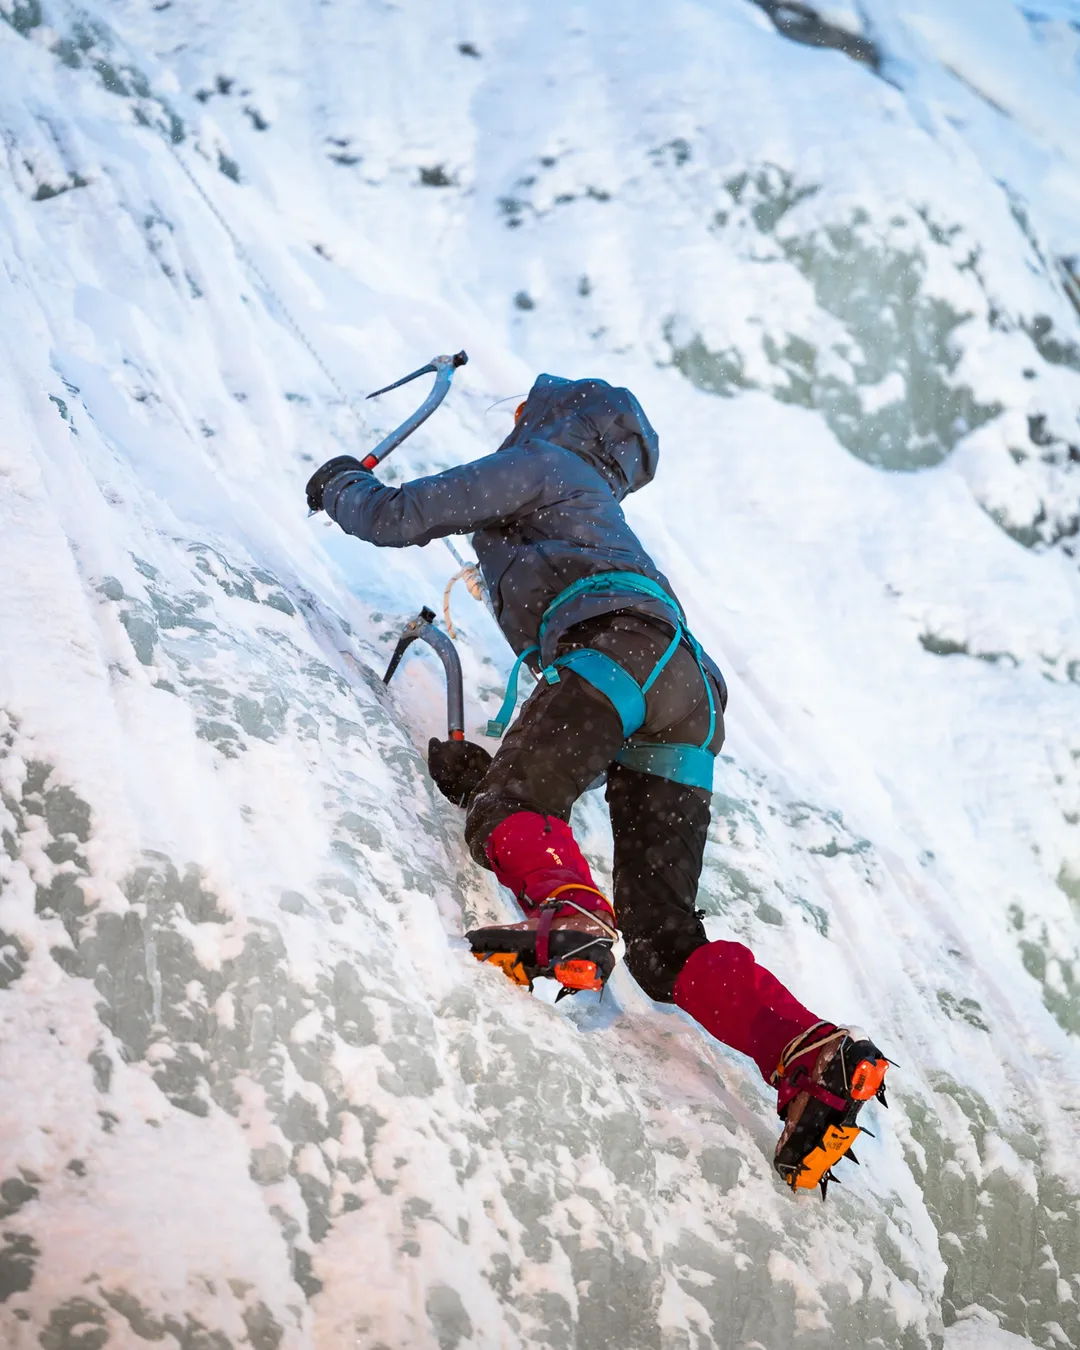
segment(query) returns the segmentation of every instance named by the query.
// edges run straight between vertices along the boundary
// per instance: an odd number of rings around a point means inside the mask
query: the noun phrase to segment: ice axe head
[[[435,373],[436,377],[433,387],[424,403],[396,429],[387,436],[361,461],[364,469],[374,469],[382,460],[417,428],[440,404],[448,391],[455,370],[467,363],[468,358],[463,350],[456,354],[436,356],[431,362],[403,378],[367,396],[370,399],[403,385],[427,373]]]
[[[419,614],[406,625],[402,632],[383,679],[383,684],[389,684],[406,652],[413,642],[419,640],[431,646],[437,653],[445,671],[447,684],[447,739],[457,741],[464,740],[463,678],[460,661],[453,641],[435,626],[435,613],[425,606]]]
[[[438,373],[443,367],[448,366],[452,369],[456,369],[467,363],[468,359],[467,354],[463,350],[451,356],[439,356],[412,373],[366,396],[370,399],[406,384],[427,373]]]

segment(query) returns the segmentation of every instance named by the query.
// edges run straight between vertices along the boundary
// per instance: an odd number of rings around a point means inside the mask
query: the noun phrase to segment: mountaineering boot
[[[749,949],[739,943],[719,941],[705,944],[693,952],[674,983],[674,1001],[719,1040],[754,1059],[765,1081],[778,1088],[778,1113],[785,1124],[773,1162],[778,1173],[793,1190],[820,1185],[825,1196],[833,1164],[845,1156],[857,1162],[851,1150],[860,1130],[854,1122],[865,1102],[875,1095],[885,1105],[883,1079],[889,1060],[859,1031],[822,1021],[802,1005],[772,973],[757,963]]]
[[[774,1168],[793,1190],[820,1185],[823,1200],[830,1181],[838,1181],[830,1169],[844,1157],[858,1163],[851,1148],[862,1129],[854,1123],[863,1106],[874,1096],[886,1106],[884,1078],[889,1061],[859,1028],[836,1027],[827,1022],[817,1022],[792,1039],[781,1053],[771,1079],[778,1090],[778,1113],[785,1124],[775,1153]]]
[[[496,964],[515,982],[530,986],[537,976],[552,976],[563,986],[557,998],[582,989],[601,989],[614,967],[613,946],[618,937],[613,909],[598,888],[568,825],[561,819],[523,810],[505,818],[492,832],[483,848],[499,881],[513,891],[528,917],[522,922],[478,928],[466,934],[476,958]]]

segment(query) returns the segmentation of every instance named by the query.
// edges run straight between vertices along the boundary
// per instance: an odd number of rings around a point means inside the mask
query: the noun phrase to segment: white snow
[[[1025,1350],[1034,1343],[1000,1328],[993,1319],[979,1314],[976,1309],[974,1316],[966,1316],[947,1330],[945,1336],[945,1350]]]
[[[882,74],[839,53],[789,42],[746,0],[422,6],[408,3],[0,0],[0,635],[0,1336],[17,1350],[160,1344],[194,1350],[476,1347],[930,1347],[1080,1346],[1080,1052],[1080,317],[1074,309],[1080,253],[1080,8],[1064,0],[829,4],[822,16],[878,44]],[[662,438],[660,476],[627,510],[727,674],[732,696],[700,901],[712,936],[741,938],[815,1010],[868,1027],[891,1055],[890,1098],[828,1202],[785,1194],[771,1171],[775,1103],[751,1065],[616,973],[603,1001],[532,999],[471,960],[461,934],[514,908],[465,855],[459,812],[437,797],[421,758],[444,724],[441,668],[414,648],[388,692],[380,679],[400,629],[458,570],[445,548],[380,552],[305,514],[303,482],[324,458],[369,447],[416,405],[420,384],[366,404],[362,394],[461,346],[470,354],[447,403],[380,471],[396,482],[489,452],[538,371],[604,378],[633,388]],[[511,656],[488,614],[457,587],[453,599],[473,737],[497,708]],[[600,878],[611,880],[603,800],[591,793],[574,817]]]

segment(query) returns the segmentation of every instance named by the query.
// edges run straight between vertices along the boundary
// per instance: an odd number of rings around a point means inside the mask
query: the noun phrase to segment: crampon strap
[[[848,1107],[849,1103],[846,1099],[830,1091],[820,1084],[813,1081],[808,1070],[803,1066],[798,1066],[794,1072],[788,1077],[788,1081],[797,1093],[805,1092],[811,1096],[821,1101],[832,1109],[843,1111]]]
[[[582,904],[570,899],[564,900],[555,898],[567,891],[584,892],[599,898],[604,914],[613,915],[610,905],[603,893],[593,887],[577,882],[571,882],[556,888],[539,907],[539,917],[536,933],[536,959],[539,967],[546,968],[550,960],[550,935],[554,920],[562,909],[570,908],[593,919],[602,927],[613,942],[618,938],[618,931],[603,919],[596,904]],[[595,936],[583,935],[587,939],[580,950],[584,950],[596,941]],[[569,959],[575,953],[568,953],[564,960]]]

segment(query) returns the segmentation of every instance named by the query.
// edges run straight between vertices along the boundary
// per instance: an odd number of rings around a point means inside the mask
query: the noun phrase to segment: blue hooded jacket
[[[359,469],[346,469],[332,479],[323,495],[324,508],[346,532],[381,546],[421,545],[441,536],[469,533],[501,628],[516,653],[536,643],[543,612],[560,592],[586,575],[626,570],[649,577],[675,595],[626,521],[619,502],[654,478],[659,454],[658,438],[632,393],[597,379],[573,381],[545,374],[537,378],[514,429],[493,455],[392,489]],[[585,619],[629,608],[667,621],[669,612],[662,604],[632,592],[582,596],[560,607],[546,634],[542,665],[552,658],[560,633]]]

